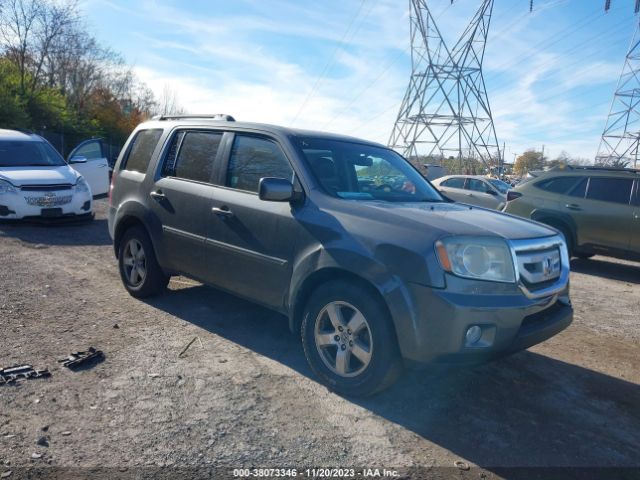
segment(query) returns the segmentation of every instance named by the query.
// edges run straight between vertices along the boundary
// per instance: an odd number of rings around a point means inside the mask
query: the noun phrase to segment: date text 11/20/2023
[[[255,468],[251,469],[233,469],[233,477],[270,477],[281,478],[292,477],[315,478],[388,478],[398,477],[399,473],[395,470],[382,468],[364,468],[360,469],[350,468],[308,468],[304,469],[286,468]]]

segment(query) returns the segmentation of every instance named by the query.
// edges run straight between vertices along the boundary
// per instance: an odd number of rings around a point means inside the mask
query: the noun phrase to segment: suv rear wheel
[[[364,396],[373,394],[389,386],[396,381],[402,370],[402,366],[394,329],[384,307],[379,304],[366,289],[341,281],[323,284],[312,294],[305,309],[302,326],[302,339],[306,358],[313,370],[329,388],[345,395]]]
[[[120,275],[123,283],[128,292],[134,297],[141,298],[157,295],[165,289],[170,279],[162,270],[158,264],[149,236],[143,228],[138,225],[127,230],[121,240],[118,258]]]

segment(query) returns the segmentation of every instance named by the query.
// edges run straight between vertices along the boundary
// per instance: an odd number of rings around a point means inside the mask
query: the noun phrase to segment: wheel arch
[[[540,209],[536,209],[531,214],[531,219],[557,229],[562,228],[566,229],[570,236],[567,240],[571,242],[572,246],[577,246],[578,244],[576,224],[572,217],[568,215],[550,210]]]
[[[126,231],[135,226],[139,226],[143,228],[149,235],[149,232],[143,221],[135,215],[125,215],[120,219],[116,225],[114,232],[113,245],[116,258],[118,258],[119,254],[121,240],[124,235]],[[152,243],[153,246],[153,240]]]
[[[313,291],[323,284],[336,281],[344,281],[361,286],[364,289],[371,293],[372,297],[376,300],[392,322],[395,332],[395,324],[389,308],[381,291],[372,282],[353,272],[336,267],[325,267],[310,274],[303,280],[293,295],[293,299],[289,311],[289,327],[292,332],[296,334],[300,332],[302,321],[302,316],[305,307]]]

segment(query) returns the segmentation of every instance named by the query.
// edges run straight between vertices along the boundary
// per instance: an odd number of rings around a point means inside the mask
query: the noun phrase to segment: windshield
[[[4,141],[0,140],[0,167],[21,167],[44,166],[61,166],[66,165],[63,159],[53,147],[46,142],[42,141],[22,141],[14,140]]]
[[[380,200],[392,202],[439,202],[444,201],[440,194],[404,159],[392,150],[353,142],[332,140],[319,138],[299,138],[297,143],[311,170],[324,189],[333,196],[351,200]]]
[[[508,193],[507,192],[511,187],[512,186],[503,181],[496,179],[489,179],[489,181],[500,193],[504,194]]]

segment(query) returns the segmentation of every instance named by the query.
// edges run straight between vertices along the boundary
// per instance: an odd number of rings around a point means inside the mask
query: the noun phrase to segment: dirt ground
[[[201,467],[229,469],[241,467],[354,467],[424,468],[419,471],[465,478],[500,478],[500,467],[640,467],[640,265],[603,257],[573,261],[571,277],[575,319],[571,327],[543,344],[503,360],[477,367],[439,368],[408,372],[389,390],[366,400],[342,398],[318,384],[307,366],[299,339],[290,334],[283,317],[185,278],[173,279],[165,296],[144,302],[130,297],[121,286],[107,230],[105,202],[98,202],[98,216],[92,224],[57,226],[0,224],[0,367],[26,363],[51,369],[52,378],[23,381],[17,386],[0,386],[0,474],[9,479],[19,477],[26,467],[113,467],[115,471]],[[75,373],[58,365],[57,359],[92,345],[105,351],[104,362]],[[452,467],[459,460],[473,467],[469,472]],[[194,337],[198,337],[181,359],[178,354]]]

